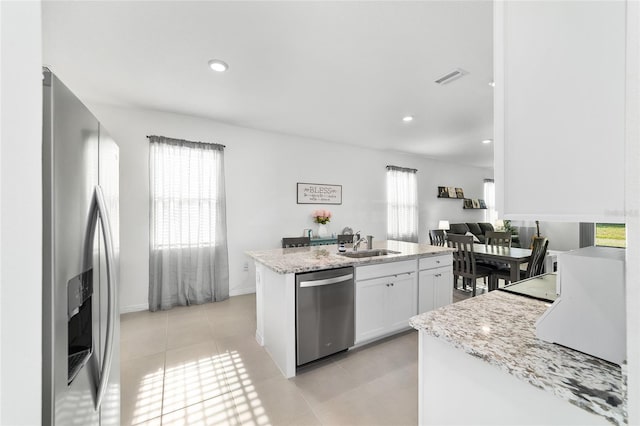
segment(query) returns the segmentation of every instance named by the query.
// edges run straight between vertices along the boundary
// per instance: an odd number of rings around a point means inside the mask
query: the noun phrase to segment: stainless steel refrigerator
[[[119,259],[119,150],[117,145],[83,103],[48,69],[43,69],[43,372],[42,425],[120,425],[119,311],[118,292]]]

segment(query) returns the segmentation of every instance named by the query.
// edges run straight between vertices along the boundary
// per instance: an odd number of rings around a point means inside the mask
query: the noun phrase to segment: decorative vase
[[[318,223],[318,225],[317,236],[320,238],[325,238],[329,236],[329,233],[327,225],[325,224]]]

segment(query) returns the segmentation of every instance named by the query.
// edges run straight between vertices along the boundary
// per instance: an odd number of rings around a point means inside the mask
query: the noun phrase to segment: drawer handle
[[[435,277],[439,277],[443,274],[435,274]]]
[[[439,259],[438,261],[437,259],[436,263],[440,263]]]

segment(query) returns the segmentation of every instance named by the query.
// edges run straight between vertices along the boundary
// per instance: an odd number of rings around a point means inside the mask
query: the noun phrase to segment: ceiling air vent
[[[461,69],[457,68],[452,71],[435,80],[435,83],[442,85],[450,83],[462,77],[469,73]]]

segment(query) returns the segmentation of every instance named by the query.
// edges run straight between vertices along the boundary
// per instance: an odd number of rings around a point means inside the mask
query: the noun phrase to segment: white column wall
[[[1,1],[0,6],[0,141],[0,357],[0,425],[35,425],[41,422],[42,266],[41,146],[42,132],[41,14],[40,1],[18,2]]]
[[[438,220],[447,219],[453,222],[475,222],[483,220],[483,210],[462,210],[462,200],[437,199],[437,186],[461,186],[469,198],[483,198],[483,179],[492,177],[492,170],[436,161],[422,157],[370,149],[232,126],[206,119],[182,115],[89,104],[90,108],[119,144],[121,157],[121,303],[123,312],[146,309],[148,301],[149,199],[148,142],[145,135],[155,134],[183,139],[214,142],[226,145],[225,160],[230,278],[230,294],[235,295],[256,291],[253,264],[244,253],[248,250],[278,248],[282,236],[301,236],[304,228],[314,228],[310,214],[316,207],[332,210],[334,217],[329,225],[330,232],[339,233],[346,225],[382,240],[386,235],[386,164],[418,168],[420,237],[421,242],[428,241],[427,229],[437,227]],[[343,186],[343,205],[297,205],[296,200],[296,182],[338,184]]]
[[[627,238],[626,269],[626,295],[628,376],[627,380],[628,388],[628,424],[633,425],[640,424],[640,309],[638,309],[640,298],[640,263],[636,262],[640,255],[640,169],[638,165],[640,161],[640,4],[636,1],[627,1],[627,81],[625,155],[625,207]]]

